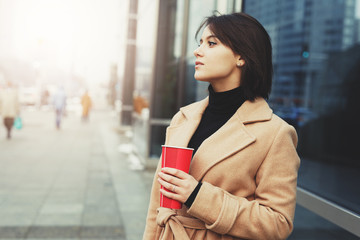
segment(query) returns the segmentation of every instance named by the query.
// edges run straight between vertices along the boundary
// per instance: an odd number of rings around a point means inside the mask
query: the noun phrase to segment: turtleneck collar
[[[244,103],[246,99],[243,97],[242,88],[241,86],[227,91],[221,92],[215,92],[211,85],[211,83],[208,88],[209,92],[209,101],[208,110],[215,113],[230,114],[231,114],[235,113],[238,108]]]

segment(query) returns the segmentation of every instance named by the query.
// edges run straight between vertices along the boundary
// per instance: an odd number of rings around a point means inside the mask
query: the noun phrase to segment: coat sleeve
[[[154,176],[149,205],[148,210],[146,221],[145,232],[144,230],[143,240],[154,240],[159,234],[159,232],[156,232],[161,230],[158,226],[156,222],[157,214],[157,210],[160,206],[160,185],[157,180],[158,173],[161,169],[161,156]],[[181,124],[182,114],[181,112],[178,112],[172,119],[169,127],[173,127],[178,125]],[[166,143],[168,141],[165,141],[165,145]]]
[[[293,228],[293,221],[296,202],[296,194],[297,176],[300,160],[296,151],[297,137],[295,130],[292,126],[285,124],[281,124],[280,128],[272,143],[272,144],[256,175],[256,188],[254,196],[255,200],[250,201],[245,198],[233,195],[220,188],[204,182],[188,213],[200,219],[206,223],[206,228],[219,234],[232,236],[247,239],[285,239],[291,232]]]

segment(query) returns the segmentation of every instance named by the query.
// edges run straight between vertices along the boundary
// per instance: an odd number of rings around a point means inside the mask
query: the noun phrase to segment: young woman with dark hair
[[[297,174],[300,162],[296,150],[297,136],[294,128],[274,114],[265,101],[270,94],[272,78],[272,54],[270,38],[261,24],[255,18],[243,13],[207,17],[197,32],[203,30],[199,47],[193,52],[196,57],[195,80],[209,82],[209,97],[203,100],[184,107],[174,116],[167,130],[165,144],[174,146],[195,148],[189,174],[172,168],[163,168],[159,165],[155,175],[149,207],[144,239],[182,240],[187,239],[286,239],[292,231],[296,197]],[[160,207],[159,200],[160,192],[167,197],[184,203],[182,209],[176,210]],[[171,192],[162,190],[161,185]]]

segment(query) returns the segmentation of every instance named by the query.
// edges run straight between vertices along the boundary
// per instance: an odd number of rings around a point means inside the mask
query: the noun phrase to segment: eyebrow
[[[214,38],[218,38],[214,35],[210,35],[205,38],[205,39]],[[200,39],[200,43],[203,42],[203,39]]]

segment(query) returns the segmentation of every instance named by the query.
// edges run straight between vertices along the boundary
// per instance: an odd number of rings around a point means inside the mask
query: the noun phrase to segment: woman
[[[92,101],[90,96],[89,95],[87,89],[81,99],[82,111],[82,120],[84,121],[88,121],[89,117],[89,113],[92,106]]]
[[[4,126],[6,127],[7,131],[7,139],[11,139],[11,131],[14,124],[15,118],[19,115],[20,111],[19,101],[18,98],[18,94],[16,90],[10,81],[7,82],[7,87],[1,92],[0,93],[0,115],[2,115],[3,119]]]
[[[284,239],[292,232],[296,197],[297,173],[300,161],[296,151],[297,137],[295,129],[273,113],[264,99],[268,98],[271,89],[272,73],[271,45],[269,36],[260,23],[250,16],[243,13],[235,13],[230,15],[214,16],[207,18],[198,31],[204,27],[199,46],[193,53],[196,57],[195,80],[209,82],[209,97],[201,101],[182,108],[173,118],[167,130],[165,144],[183,147],[191,147],[195,149],[189,174],[170,168],[157,169],[153,184],[144,239],[209,239]],[[174,210],[159,207],[159,198],[160,192],[166,196],[184,203],[182,209]],[[172,192],[168,192],[160,189],[160,185]]]
[[[59,86],[54,96],[53,97],[53,104],[55,109],[56,117],[56,127],[59,131],[60,130],[62,117],[65,113],[66,107],[66,94],[63,86]]]

